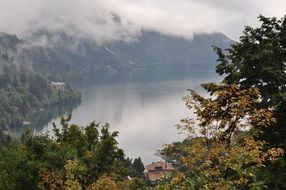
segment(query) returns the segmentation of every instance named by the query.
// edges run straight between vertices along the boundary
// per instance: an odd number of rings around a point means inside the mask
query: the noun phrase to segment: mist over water
[[[145,164],[161,159],[153,154],[157,151],[156,150],[161,149],[164,144],[170,143],[184,139],[184,135],[180,134],[175,125],[179,123],[180,119],[184,118],[190,114],[181,98],[187,94],[187,89],[189,88],[201,91],[200,84],[203,82],[213,81],[212,76],[206,75],[204,77],[180,80],[161,81],[141,83],[131,83],[111,85],[104,85],[81,89],[82,97],[82,101],[81,105],[73,110],[71,123],[77,124],[83,126],[93,121],[104,123],[109,123],[112,131],[119,131],[118,143],[120,147],[124,149],[125,153],[128,157],[135,158],[140,156]],[[52,122],[55,122],[59,127],[60,117],[47,124],[41,132],[52,131]]]

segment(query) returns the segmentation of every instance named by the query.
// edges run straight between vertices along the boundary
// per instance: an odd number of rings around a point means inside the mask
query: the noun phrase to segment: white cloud
[[[3,32],[14,33],[24,36],[35,30],[42,29],[52,31],[64,31],[71,34],[90,36],[99,42],[112,40],[125,39],[131,39],[144,29],[157,31],[166,34],[176,35],[191,38],[193,34],[203,32],[207,33],[219,31],[236,40],[240,35],[245,25],[257,25],[257,15],[262,14],[269,16],[276,16],[281,17],[285,14],[286,4],[286,0],[242,0],[238,1],[222,0],[152,0],[81,0],[0,0],[0,28]],[[115,15],[120,16],[120,22],[116,21]]]

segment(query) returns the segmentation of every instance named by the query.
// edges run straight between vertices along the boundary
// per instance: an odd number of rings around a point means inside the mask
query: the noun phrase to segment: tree
[[[19,143],[15,142],[11,142],[10,144],[6,146],[0,145],[0,190],[13,190],[18,189],[37,190],[37,183],[39,179],[37,174],[37,170],[36,163],[29,159],[26,153],[24,148]]]
[[[259,18],[261,25],[257,28],[246,27],[242,36],[240,37],[240,41],[233,45],[224,52],[218,48],[214,48],[217,52],[219,65],[217,67],[217,72],[221,75],[225,75],[224,81],[230,84],[237,84],[242,88],[257,87],[261,93],[261,102],[257,107],[268,108],[274,107],[275,109],[273,113],[277,121],[273,125],[272,127],[263,128],[259,136],[260,139],[267,142],[264,146],[271,147],[279,147],[286,151],[286,119],[285,115],[286,111],[286,16],[280,19],[274,18],[267,18],[263,16],[259,16]],[[279,183],[286,184],[286,153],[283,161],[279,162],[276,166],[271,165],[269,169],[273,174],[273,181],[276,185]]]
[[[186,105],[196,115],[182,120],[182,123],[178,127],[186,131],[191,145],[182,144],[179,159],[184,166],[183,170],[171,178],[172,185],[176,184],[177,189],[253,189],[266,188],[271,178],[264,168],[265,162],[277,162],[283,153],[283,149],[273,148],[265,149],[265,143],[257,139],[257,136],[260,132],[262,128],[269,127],[275,122],[273,115],[273,110],[264,108],[257,109],[257,104],[261,103],[259,90],[255,87],[246,89],[242,89],[235,85],[224,83],[219,84],[209,83],[202,86],[210,93],[211,97],[205,98],[191,90],[189,95],[184,98]],[[164,183],[157,187],[159,188],[172,189]],[[172,149],[166,152],[172,153]]]
[[[135,176],[140,177],[141,177],[145,174],[143,173],[145,169],[143,162],[142,164],[142,161],[140,157],[139,157],[137,158],[135,158],[133,162],[133,165]]]
[[[57,189],[86,189],[102,189],[107,188],[132,190],[139,189],[145,189],[146,185],[141,179],[137,178],[131,159],[126,159],[123,150],[119,148],[117,140],[118,132],[110,132],[108,124],[103,125],[93,122],[84,127],[69,123],[71,115],[66,118],[62,118],[61,127],[54,126],[54,137],[51,138],[48,134],[34,134],[29,131],[21,138],[21,142],[7,140],[6,142],[0,144],[0,190],[13,189],[40,189],[44,190]],[[142,163],[139,157],[135,162],[138,167],[138,172],[142,172],[140,167]]]
[[[271,131],[267,132],[272,134],[263,137],[275,146],[278,145],[286,150],[286,140],[284,137],[286,134],[286,129],[285,125],[286,119],[284,116],[286,109],[286,17],[279,20],[275,18],[267,18],[260,15],[259,19],[262,23],[259,28],[246,27],[238,43],[232,45],[224,54],[220,48],[215,48],[219,58],[218,59],[219,64],[217,67],[217,72],[221,75],[226,75],[224,81],[230,84],[236,84],[243,88],[248,88],[253,86],[258,87],[261,93],[262,104],[258,105],[265,107],[276,107],[275,117],[277,118],[276,127],[271,128]]]

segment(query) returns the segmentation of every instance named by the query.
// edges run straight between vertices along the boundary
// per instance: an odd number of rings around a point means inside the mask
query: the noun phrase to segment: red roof
[[[158,180],[164,176],[169,174],[174,169],[172,165],[166,162],[161,161],[157,161],[159,162],[156,162],[146,166],[146,171],[147,169],[146,176],[151,182],[154,182]]]
[[[168,170],[172,170],[174,169],[172,165],[169,163],[161,161],[157,161],[159,162],[156,162],[146,166],[147,171],[153,171],[164,170],[164,171]]]

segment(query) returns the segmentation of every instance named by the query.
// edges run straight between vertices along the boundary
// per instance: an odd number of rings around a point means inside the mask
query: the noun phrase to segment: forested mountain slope
[[[227,48],[234,42],[221,33],[205,34],[196,34],[192,40],[187,40],[179,37],[163,35],[155,32],[145,31],[142,35],[130,42],[119,41],[102,44],[95,43],[92,39],[84,38],[75,38],[62,33],[58,34],[39,33],[34,35],[34,40],[38,40],[44,38],[53,43],[52,47],[34,50],[29,56],[33,63],[36,70],[45,73],[49,73],[49,76],[59,75],[75,83],[86,80],[94,82],[103,82],[113,80],[129,79],[131,73],[134,80],[143,80],[150,79],[150,76],[165,78],[173,78],[179,75],[188,75],[192,72],[207,72],[214,71],[216,59],[212,46],[217,46],[223,48]]]
[[[24,57],[21,62],[17,61],[22,57],[18,55],[18,46],[22,45],[23,42],[13,35],[1,34],[0,39],[0,111],[0,130],[4,130],[10,128],[15,128],[29,123],[29,113],[37,111],[46,108],[52,105],[69,101],[80,98],[79,93],[74,91],[69,85],[65,85],[64,89],[60,89],[49,80],[33,70],[32,65],[28,62],[24,62]]]
[[[211,45],[218,46],[222,48],[227,48],[233,42],[221,33],[195,35],[192,41],[177,37],[163,35],[158,33],[145,31],[138,38],[133,41],[127,42],[120,41],[103,44],[98,44],[91,39],[73,37],[63,33],[55,34],[40,32],[36,33],[29,39],[23,40],[14,35],[0,33],[0,80],[1,112],[0,121],[2,128],[6,128],[10,126],[18,126],[26,120],[28,120],[27,114],[60,102],[69,101],[80,96],[67,84],[77,85],[89,83],[95,83],[126,80],[151,80],[159,78],[168,79],[174,78],[196,72],[207,72],[214,71],[216,57]],[[52,86],[53,82],[62,82],[66,84],[65,90],[60,90]],[[44,39],[45,43],[41,43]]]

